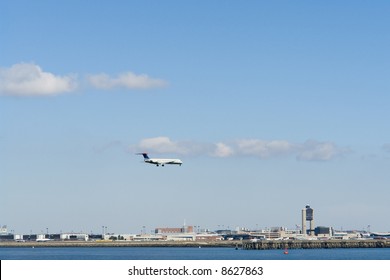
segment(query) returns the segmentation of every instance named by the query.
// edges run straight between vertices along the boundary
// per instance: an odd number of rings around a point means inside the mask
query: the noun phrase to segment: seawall
[[[242,248],[246,250],[257,250],[280,249],[320,249],[343,248],[390,248],[390,240],[273,240],[271,241],[267,240],[265,241],[260,241],[254,242],[246,241],[242,243]]]
[[[241,248],[242,245],[242,241],[140,241],[74,241],[53,241],[37,242],[33,241],[23,242],[8,241],[6,242],[0,242],[0,248],[3,247],[237,247]]]

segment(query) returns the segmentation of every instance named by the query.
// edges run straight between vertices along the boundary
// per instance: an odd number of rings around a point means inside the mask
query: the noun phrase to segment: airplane
[[[42,242],[51,241],[51,239],[47,238],[38,238],[37,237],[36,242]]]
[[[154,164],[157,166],[162,165],[160,166],[164,166],[166,164],[174,164],[179,165],[181,166],[183,162],[179,159],[172,159],[154,158],[149,158],[148,154],[146,153],[137,153],[137,155],[143,155],[145,164],[146,163]]]

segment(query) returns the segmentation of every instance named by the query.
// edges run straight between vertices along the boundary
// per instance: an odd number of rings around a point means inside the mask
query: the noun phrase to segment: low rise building
[[[193,226],[182,226],[184,227],[176,228],[172,228],[168,227],[164,228],[156,228],[155,231],[156,234],[170,234],[187,233],[194,233]]]
[[[89,239],[89,235],[84,233],[61,233],[60,235],[60,239],[64,241],[70,240],[68,241],[88,241]]]
[[[221,235],[214,233],[201,233],[196,235],[195,238],[196,241],[218,241],[223,240],[223,237]]]
[[[165,237],[161,235],[145,234],[141,234],[139,235],[135,235],[129,240],[136,241],[143,241],[141,242],[148,241],[162,241],[167,239]]]

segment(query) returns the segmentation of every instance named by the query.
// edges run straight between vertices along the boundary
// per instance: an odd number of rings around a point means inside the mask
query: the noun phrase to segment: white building
[[[63,240],[83,241],[88,241],[89,239],[89,238],[88,234],[82,233],[63,233],[60,235],[60,239]]]
[[[167,235],[166,238],[167,241],[195,241],[196,239],[196,234],[194,233],[190,233],[188,234],[177,234]]]

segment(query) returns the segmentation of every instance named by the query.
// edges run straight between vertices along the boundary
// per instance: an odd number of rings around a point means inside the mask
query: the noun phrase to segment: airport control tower
[[[307,234],[307,230],[306,223],[308,220],[310,223],[310,227],[309,234],[310,236],[314,236],[314,210],[308,205],[306,205],[305,209],[302,209],[302,234],[306,235]]]

